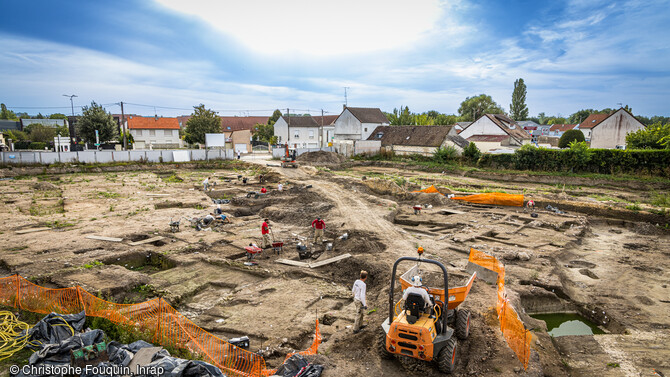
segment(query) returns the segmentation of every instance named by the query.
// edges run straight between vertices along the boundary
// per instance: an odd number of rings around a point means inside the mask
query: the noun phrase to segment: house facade
[[[278,144],[287,144],[292,148],[320,148],[329,146],[334,137],[334,130],[335,128],[333,124],[337,116],[327,116],[281,116],[274,125],[274,133],[278,140]]]
[[[575,124],[554,124],[550,126],[549,133],[547,136],[560,138],[566,131],[573,129],[578,125]]]
[[[505,147],[510,148],[517,148],[523,145],[531,143],[531,135],[518,124],[503,114],[485,114],[479,118],[458,134],[468,141],[476,144],[480,151],[485,152],[495,149]]]
[[[590,144],[591,148],[603,148],[608,149],[621,148],[625,148],[627,134],[640,130],[646,127],[629,112],[623,108],[621,108],[611,114],[592,114],[583,121],[578,127],[584,134],[586,139]]]
[[[134,149],[172,149],[181,147],[179,133],[179,123],[177,118],[161,117],[158,118],[154,117],[130,116],[125,119],[127,128],[135,141],[134,145]]]
[[[372,133],[378,126],[390,126],[389,121],[379,108],[363,108],[345,107],[343,111],[337,118],[334,123],[334,139],[351,140],[367,140]]]
[[[431,156],[440,147],[444,148],[449,146],[454,147],[460,155],[469,142],[459,136],[455,126],[378,126],[370,135],[367,140],[381,140],[381,148],[388,152],[392,152],[399,155],[408,155],[417,154],[427,156]]]

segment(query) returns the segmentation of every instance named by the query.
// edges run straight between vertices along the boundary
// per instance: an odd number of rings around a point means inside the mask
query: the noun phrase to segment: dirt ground
[[[404,360],[381,360],[374,350],[381,322],[388,316],[388,294],[391,265],[400,256],[415,256],[417,246],[426,248],[426,257],[443,262],[456,282],[467,279],[467,252],[471,246],[498,257],[506,266],[506,285],[511,302],[533,335],[530,367],[525,371],[501,335],[495,309],[495,286],[478,279],[463,306],[472,312],[470,338],[459,343],[456,375],[489,376],[653,376],[653,367],[670,376],[670,235],[666,227],[612,202],[596,201],[594,197],[640,198],[647,193],[614,183],[610,186],[566,185],[564,181],[522,183],[407,170],[393,167],[358,166],[338,170],[336,166],[309,166],[306,158],[297,170],[268,166],[264,185],[253,175],[246,186],[237,176],[258,173],[258,165],[245,170],[174,170],[59,174],[0,181],[0,211],[5,214],[0,221],[0,277],[18,273],[36,283],[53,288],[77,285],[119,302],[140,302],[159,295],[203,328],[224,339],[245,335],[251,338],[251,350],[262,354],[270,366],[277,366],[289,351],[304,349],[312,342],[315,318],[320,320],[323,337],[319,360],[327,366],[323,376],[441,376],[434,365]],[[470,205],[447,199],[444,195],[410,192],[434,183],[443,193],[501,190],[511,193],[524,193],[538,202],[537,219],[519,208]],[[543,322],[530,318],[529,313],[577,312],[600,325],[606,335],[550,338]],[[358,334],[351,333],[355,311],[350,289],[361,268],[369,271],[367,327]],[[254,260],[259,264],[247,267],[244,246],[259,242],[262,218],[270,218],[275,240],[285,242],[281,254],[268,250]],[[231,200],[221,206],[232,222],[196,232],[189,219],[206,215],[216,208],[211,198]],[[300,261],[296,246],[303,245],[314,255],[304,262],[317,262],[349,252],[350,258],[312,269],[277,263],[278,258]],[[325,242],[315,246],[309,224],[318,215],[326,221]],[[201,182],[208,175],[215,184],[212,192],[203,193]],[[123,238],[120,243],[85,238],[92,235]],[[15,231],[46,226],[51,230],[18,235]],[[133,246],[129,243],[162,235],[159,241]],[[248,191],[258,192],[263,185],[269,189],[266,195],[247,197]],[[171,233],[169,222],[181,220],[179,232]],[[548,203],[568,211],[557,213],[544,209]],[[416,216],[410,207],[418,204],[426,207]],[[277,191],[277,182],[284,183],[284,191]]]

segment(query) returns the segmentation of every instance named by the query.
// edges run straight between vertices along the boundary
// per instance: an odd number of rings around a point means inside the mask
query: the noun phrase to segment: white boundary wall
[[[0,152],[0,163],[5,164],[13,164],[17,165],[32,164],[77,163],[105,163],[134,161],[153,162],[174,162],[173,152],[187,152],[190,161],[196,161],[230,159],[234,159],[234,152],[231,150],[211,149],[213,150],[177,150],[115,151],[106,150],[100,151],[59,152],[25,151]]]

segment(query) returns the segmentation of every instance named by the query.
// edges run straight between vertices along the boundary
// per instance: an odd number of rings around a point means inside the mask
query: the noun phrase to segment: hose
[[[32,326],[24,322],[19,321],[13,313],[8,311],[0,311],[0,361],[8,358],[25,347],[28,340],[27,330]],[[20,334],[25,331],[24,335]]]

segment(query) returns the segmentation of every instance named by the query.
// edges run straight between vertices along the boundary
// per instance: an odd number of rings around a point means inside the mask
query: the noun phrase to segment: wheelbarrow
[[[246,252],[246,256],[248,260],[254,259],[256,256],[262,253],[262,249],[258,247],[254,246],[248,246],[244,248]]]
[[[272,242],[272,248],[274,252],[278,255],[283,251],[283,247],[284,243],[282,242]]]

